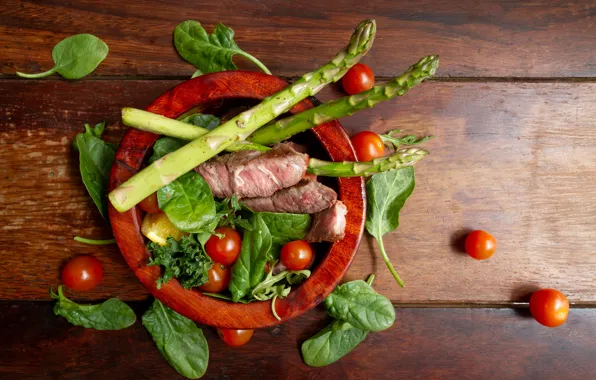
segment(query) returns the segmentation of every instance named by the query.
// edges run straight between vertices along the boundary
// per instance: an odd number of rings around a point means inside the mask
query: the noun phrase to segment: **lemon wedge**
[[[142,223],[141,232],[150,240],[160,245],[166,245],[166,239],[170,236],[179,241],[184,236],[188,236],[189,234],[178,229],[172,224],[165,213],[161,212],[156,214],[151,214],[147,213],[144,218]]]

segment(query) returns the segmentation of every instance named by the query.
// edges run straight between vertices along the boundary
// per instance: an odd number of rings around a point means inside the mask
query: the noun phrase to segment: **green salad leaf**
[[[197,379],[203,376],[207,370],[209,358],[209,350],[207,341],[203,334],[202,330],[191,320],[179,314],[162,304],[159,300],[155,299],[151,307],[142,317],[142,323],[152,337],[158,349],[162,355],[179,374],[190,379]]]
[[[262,217],[258,214],[254,214],[251,218],[251,222],[252,230],[244,232],[241,250],[239,257],[232,267],[232,277],[229,285],[229,289],[234,302],[237,302],[250,292],[256,286],[260,283],[265,275],[265,266],[268,259],[268,253],[271,248],[272,240],[269,230]]]
[[[55,64],[53,68],[45,72],[33,74],[26,74],[21,72],[17,72],[18,76],[26,78],[39,78],[51,75],[56,72],[68,79],[79,79],[93,72],[96,68],[107,56],[109,49],[107,45],[99,38],[90,34],[78,34],[66,38],[54,46],[52,53],[52,57]]]
[[[104,219],[108,219],[108,200],[107,195],[109,175],[116,152],[115,148],[101,139],[105,126],[105,121],[92,127],[88,124],[85,124],[85,132],[77,135],[74,140],[73,145],[75,149],[79,154],[79,165],[82,180],[88,192]]]
[[[191,171],[183,175],[167,185],[158,190],[157,195],[159,208],[165,212],[171,222],[180,230],[191,233],[196,233],[205,232],[212,229],[211,225],[216,217],[216,204],[210,188],[208,184],[199,173]]]
[[[384,234],[394,231],[399,225],[399,214],[407,199],[412,193],[415,186],[414,167],[408,167],[403,169],[377,173],[366,182],[367,204],[366,229],[377,241],[383,258],[388,268],[399,285],[403,287],[404,283],[393,267],[385,250],[382,238]]]
[[[273,275],[273,271],[270,271],[262,282],[256,285],[252,291],[252,297],[257,300],[262,301],[268,300],[275,297],[284,298],[291,292],[291,286],[300,283],[310,276],[311,272],[308,270],[301,270],[299,271],[283,271],[276,275]]]
[[[210,130],[212,130],[219,126],[221,122],[219,118],[213,115],[200,113],[196,113],[183,118],[180,121],[196,126],[204,128]]]
[[[301,347],[301,350],[304,361],[307,365],[315,367],[320,367],[328,365],[338,360],[350,352],[365,339],[368,333],[367,331],[354,327],[342,320],[335,320],[330,324],[314,336],[304,342]]]
[[[150,164],[168,154],[180,148],[189,142],[183,140],[171,137],[162,137],[155,142],[153,148],[153,153],[148,162]]]
[[[196,239],[194,235],[184,236],[178,241],[169,236],[166,241],[166,245],[162,246],[153,242],[148,243],[147,247],[151,254],[148,265],[159,265],[163,267],[163,274],[157,281],[157,287],[160,288],[172,278],[177,278],[181,285],[186,289],[203,285],[208,281],[208,271],[212,268],[213,262],[210,257],[206,254],[201,244]]]
[[[64,295],[62,285],[59,285],[56,293],[50,291],[50,295],[57,301],[54,307],[54,313],[65,318],[73,325],[100,330],[118,330],[126,328],[134,324],[136,320],[136,316],[133,310],[123,302],[115,298],[112,298],[100,304],[90,305],[84,305],[78,304],[70,300]]]
[[[288,242],[296,240],[304,239],[311,225],[311,216],[307,214],[274,213],[264,212],[260,212],[259,214],[269,229],[272,239],[272,243],[280,247]]]
[[[212,34],[208,34],[198,21],[187,20],[179,24],[174,31],[174,43],[177,50],[181,57],[192,64],[203,73],[207,73],[237,69],[232,59],[234,55],[238,54],[248,59],[254,63],[267,74],[272,74],[258,59],[240,49],[234,41],[234,31],[220,23],[217,24]],[[195,77],[197,73],[192,75]]]

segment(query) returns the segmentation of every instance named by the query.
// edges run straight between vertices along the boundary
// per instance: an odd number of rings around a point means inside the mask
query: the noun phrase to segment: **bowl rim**
[[[109,214],[115,239],[124,258],[135,275],[152,295],[177,312],[197,322],[215,327],[252,329],[276,325],[298,316],[318,305],[335,287],[346,273],[358,249],[364,228],[365,202],[365,187],[363,177],[338,178],[339,198],[348,208],[345,238],[331,245],[326,255],[313,270],[311,276],[286,297],[275,301],[275,309],[281,320],[277,320],[271,313],[271,302],[234,303],[203,295],[196,289],[184,289],[175,278],[157,289],[156,280],[161,275],[161,267],[147,265],[149,254],[140,228],[143,214],[138,205],[124,213],[116,211],[109,203]],[[199,109],[221,104],[224,100],[245,99],[261,100],[285,88],[288,84],[285,80],[265,73],[243,71],[227,71],[207,74],[182,82],[159,97],[145,109],[173,119],[193,108]],[[119,145],[109,178],[110,192],[140,170],[154,143],[160,136],[152,133],[129,128]],[[334,161],[355,160],[355,153],[346,132],[338,121],[332,121],[310,129]],[[304,100],[293,107],[290,112],[297,113],[312,107],[317,100],[313,98]]]

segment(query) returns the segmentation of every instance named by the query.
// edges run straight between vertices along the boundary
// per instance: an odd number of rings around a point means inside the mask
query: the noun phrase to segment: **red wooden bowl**
[[[276,311],[282,320],[278,321],[272,314],[270,302],[233,303],[202,295],[199,290],[186,290],[174,278],[157,290],[156,282],[162,271],[158,266],[147,266],[149,255],[144,237],[141,233],[142,212],[138,206],[121,214],[110,205],[109,213],[114,235],[125,260],[145,287],[158,299],[179,313],[199,323],[224,328],[258,328],[275,325],[304,313],[319,304],[335,287],[347,271],[357,250],[363,230],[365,205],[364,182],[361,177],[338,179],[339,197],[348,208],[345,238],[331,245],[327,253],[314,269],[310,278],[294,289],[288,297],[275,301]],[[174,118],[193,108],[199,112],[219,107],[227,107],[231,104],[254,103],[286,87],[288,83],[277,77],[255,72],[229,71],[204,75],[184,82],[157,98],[146,110]],[[130,128],[120,144],[111,170],[109,186],[110,192],[142,168],[146,158],[152,151],[152,146],[159,135]],[[339,161],[356,159],[348,137],[338,121],[332,121],[311,130],[332,160]],[[291,113],[298,113],[313,106],[310,100],[305,100],[292,108]]]

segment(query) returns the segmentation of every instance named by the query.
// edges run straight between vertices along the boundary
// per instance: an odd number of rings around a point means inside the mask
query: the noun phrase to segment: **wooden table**
[[[59,283],[59,267],[74,254],[93,254],[104,263],[105,279],[97,290],[75,296],[80,301],[116,296],[131,303],[140,316],[148,304],[148,296],[114,247],[94,247],[73,242],[72,235],[107,237],[111,234],[83,188],[71,142],[86,122],[109,121],[108,139],[117,142],[125,130],[117,124],[121,106],[144,107],[166,90],[190,77],[195,69],[177,55],[172,44],[172,30],[183,19],[197,19],[210,31],[218,21],[235,29],[237,45],[258,57],[277,75],[291,79],[322,64],[344,44],[358,20],[375,17],[378,27],[374,49],[362,60],[374,69],[378,83],[394,77],[424,54],[441,54],[441,66],[436,78],[400,99],[340,120],[349,133],[368,128],[380,133],[398,127],[409,133],[437,136],[426,145],[433,153],[417,166],[417,188],[404,208],[399,229],[386,237],[386,248],[408,286],[398,289],[379,256],[375,242],[365,237],[347,279],[362,278],[372,271],[377,274],[376,288],[396,304],[398,320],[390,330],[372,335],[345,359],[320,370],[302,364],[298,345],[327,322],[321,307],[282,326],[257,332],[249,345],[239,349],[226,348],[210,328],[205,329],[212,352],[206,378],[525,378],[592,378],[596,370],[596,188],[596,4],[592,1],[535,1],[524,5],[516,1],[375,1],[357,2],[219,1],[187,2],[27,1],[5,0],[0,5],[0,301],[0,379],[62,378],[171,378],[177,375],[160,356],[140,323],[119,332],[102,332],[74,327],[53,314],[48,288]],[[91,76],[79,81],[66,81],[56,76],[38,80],[22,80],[13,73],[45,71],[52,66],[51,48],[59,40],[82,31],[98,35],[110,46],[110,55]],[[554,287],[566,293],[573,305],[567,325],[547,330],[528,317],[526,296],[538,287]],[[499,241],[498,253],[486,262],[475,262],[462,253],[462,236],[476,228],[488,229]],[[328,99],[340,95],[338,86],[324,91],[319,98]],[[237,60],[240,68],[255,69],[248,62]]]

